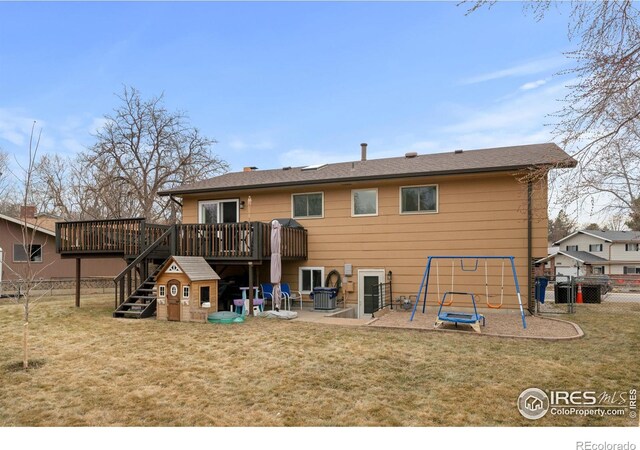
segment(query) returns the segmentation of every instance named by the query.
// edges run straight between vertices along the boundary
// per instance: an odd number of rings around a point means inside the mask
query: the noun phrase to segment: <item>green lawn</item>
[[[21,358],[20,307],[0,303],[0,376],[0,426],[236,426],[247,425],[282,426],[409,426],[490,425],[603,426],[638,425],[637,419],[564,416],[546,416],[535,423],[522,418],[514,405],[521,390],[533,386],[545,389],[586,389],[609,392],[640,388],[640,311],[625,312],[619,304],[612,313],[595,305],[582,305],[573,318],[586,332],[585,338],[560,343],[402,330],[344,327],[249,318],[244,324],[224,325],[173,323],[150,320],[117,320],[111,318],[112,296],[83,299],[82,309],[74,308],[71,296],[40,303],[31,318],[32,356],[45,364],[28,372],[8,370]]]

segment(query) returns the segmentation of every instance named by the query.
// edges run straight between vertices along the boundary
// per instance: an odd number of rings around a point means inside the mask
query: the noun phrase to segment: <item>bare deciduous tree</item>
[[[217,175],[228,169],[227,163],[211,152],[215,141],[201,135],[198,129],[191,126],[185,113],[168,111],[164,105],[162,96],[144,100],[136,89],[125,87],[119,98],[121,103],[111,115],[105,116],[106,122],[96,135],[96,144],[70,161],[53,156],[41,159],[39,172],[47,189],[43,191],[48,198],[50,209],[65,217],[88,219],[134,217],[145,217],[152,221],[173,222],[179,212],[178,206],[169,199],[158,197],[158,192],[183,184],[197,181]]]
[[[565,205],[577,201],[583,201],[598,193],[608,199],[602,208],[610,213],[629,214],[640,195],[640,134],[638,130],[640,115],[640,11],[631,0],[588,2],[576,1],[566,4],[554,1],[525,2],[523,8],[537,20],[542,20],[555,6],[570,8],[569,38],[576,43],[576,49],[566,54],[576,64],[563,74],[572,74],[576,78],[569,87],[569,94],[563,100],[564,107],[555,114],[555,134],[562,146],[569,150],[578,162],[578,170],[560,174],[560,181],[565,188],[561,195]],[[485,6],[492,7],[496,1],[461,2],[470,5],[467,14]]]
[[[38,223],[37,219],[29,220],[26,213],[21,218],[20,235],[13,238],[20,243],[22,250],[22,255],[25,259],[23,264],[17,269],[3,262],[4,266],[10,273],[9,280],[5,282],[8,286],[9,290],[14,293],[11,297],[14,302],[22,307],[23,315],[23,359],[22,364],[24,369],[29,368],[29,323],[31,314],[38,303],[48,292],[42,289],[42,281],[39,275],[50,263],[46,265],[32,263],[42,259],[42,249],[47,242],[37,241],[37,235]],[[16,184],[20,186],[21,204],[25,212],[28,206],[33,205],[33,190],[35,182],[36,160],[40,139],[41,132],[35,138],[35,122],[33,123],[29,143],[28,160],[25,166],[16,161],[20,169],[19,176],[16,176]]]

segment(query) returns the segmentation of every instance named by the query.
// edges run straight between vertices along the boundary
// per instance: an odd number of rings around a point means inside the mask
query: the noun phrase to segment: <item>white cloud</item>
[[[22,111],[13,109],[0,108],[0,140],[4,140],[15,146],[25,146],[28,142],[32,127],[35,119],[26,114]],[[44,121],[37,120],[36,129],[40,128],[44,125]]]
[[[564,65],[568,64],[568,60],[563,56],[555,56],[553,57],[542,58],[535,60],[518,64],[507,68],[483,74],[473,76],[463,79],[461,83],[466,85],[480,83],[510,77],[527,76],[547,72],[554,72]]]
[[[548,80],[546,79],[542,79],[534,81],[523,84],[520,88],[520,90],[530,90],[535,89],[542,86],[546,84]]]
[[[273,141],[267,138],[251,138],[231,137],[228,143],[228,145],[231,149],[239,151],[250,150],[271,150],[275,147]]]

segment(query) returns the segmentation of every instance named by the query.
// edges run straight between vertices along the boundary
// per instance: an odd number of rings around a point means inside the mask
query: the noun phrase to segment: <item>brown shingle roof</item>
[[[474,150],[466,150],[461,153],[452,152],[420,155],[412,158],[400,157],[361,161],[328,164],[316,170],[305,170],[301,167],[285,169],[261,170],[246,172],[233,172],[198,182],[181,186],[161,192],[160,195],[183,194],[190,193],[296,185],[321,184],[337,182],[439,175],[515,170],[544,165],[555,165],[565,167],[574,167],[577,162],[554,143],[548,143]]]
[[[167,267],[170,261],[174,260],[187,276],[193,281],[219,280],[220,278],[218,274],[211,268],[204,258],[200,257],[173,256],[165,263],[165,267],[160,270],[162,271]]]

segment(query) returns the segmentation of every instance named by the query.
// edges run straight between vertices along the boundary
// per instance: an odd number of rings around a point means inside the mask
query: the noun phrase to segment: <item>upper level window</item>
[[[566,247],[566,251],[578,251],[578,245],[567,245]]]
[[[625,251],[640,251],[640,244],[636,243],[629,243],[625,244]]]
[[[374,216],[378,215],[378,190],[374,188],[372,189],[366,189],[352,190],[352,216]]]
[[[419,186],[401,187],[401,213],[414,213],[437,212],[438,205],[437,196],[437,185],[431,185],[427,186]]]
[[[323,218],[323,192],[318,193],[292,194],[292,200],[293,218]]]
[[[14,244],[13,261],[16,262],[42,262],[42,246],[39,244],[26,245],[20,244]]]
[[[589,247],[589,251],[592,252],[602,252],[603,250],[603,245],[601,244],[590,244]]]

